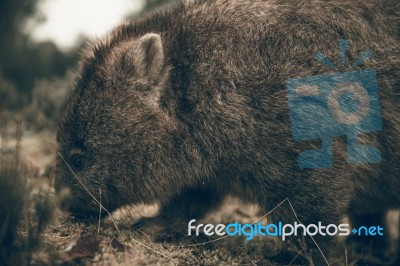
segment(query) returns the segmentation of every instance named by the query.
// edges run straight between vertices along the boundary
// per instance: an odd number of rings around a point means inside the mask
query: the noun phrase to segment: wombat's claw
[[[144,223],[141,221],[143,221],[141,218],[140,220],[134,223],[131,227],[133,230],[140,230],[144,227]]]
[[[132,229],[139,231],[149,237],[156,242],[172,242],[178,240],[183,236],[182,232],[178,232],[174,227],[164,224],[156,216],[151,218],[145,218],[141,219],[132,225]]]
[[[140,231],[147,234],[153,234],[154,232],[158,232],[162,230],[163,228],[163,226],[152,218],[143,218],[141,219],[132,225],[132,229]]]

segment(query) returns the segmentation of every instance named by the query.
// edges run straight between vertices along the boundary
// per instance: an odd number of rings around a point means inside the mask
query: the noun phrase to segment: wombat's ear
[[[135,72],[136,76],[140,79],[144,80],[148,82],[155,78],[161,73],[164,63],[164,54],[161,37],[159,34],[152,33],[148,33],[136,41],[133,53],[133,57]]]

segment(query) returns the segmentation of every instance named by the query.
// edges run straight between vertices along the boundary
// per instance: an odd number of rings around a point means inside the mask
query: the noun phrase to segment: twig
[[[100,233],[100,229],[101,217],[101,209],[102,209],[99,205],[99,212],[98,227],[98,234]],[[99,188],[100,202],[101,204],[101,197],[102,199],[101,194],[101,188]]]
[[[289,266],[293,264],[298,257],[302,254],[303,250],[299,250],[296,255],[290,262],[288,265],[289,265]]]

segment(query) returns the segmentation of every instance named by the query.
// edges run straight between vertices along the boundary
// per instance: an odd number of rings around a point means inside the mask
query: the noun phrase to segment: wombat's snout
[[[86,218],[98,215],[99,207],[90,199],[90,195],[81,190],[74,184],[67,182],[67,180],[71,180],[64,176],[60,175],[56,175],[55,184],[54,184],[58,199],[60,209],[67,212],[71,213],[74,217],[79,218]]]
[[[90,216],[93,214],[98,213],[98,207],[91,199],[89,194],[79,180],[79,176],[85,169],[85,161],[86,157],[84,152],[80,149],[73,149],[68,152],[68,156],[63,156],[61,152],[57,161],[57,168],[54,185],[59,201],[59,206],[61,209],[69,212],[75,216]]]
[[[98,216],[99,212],[99,207],[89,198],[83,199],[73,194],[69,188],[64,187],[57,191],[58,197],[59,206],[61,210],[68,212],[76,218],[80,219],[84,219],[96,216]]]

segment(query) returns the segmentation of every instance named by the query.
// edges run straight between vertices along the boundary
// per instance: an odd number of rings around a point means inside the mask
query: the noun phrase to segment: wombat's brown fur
[[[208,208],[215,207],[224,194],[233,194],[247,201],[258,203],[264,210],[270,210],[283,200],[289,198],[302,223],[338,224],[349,213],[353,223],[382,225],[385,210],[400,207],[400,84],[399,5],[397,1],[338,1],[261,1],[257,0],[229,1],[218,0],[179,4],[169,11],[160,12],[117,28],[101,42],[93,46],[82,61],[79,79],[68,103],[58,134],[60,152],[80,180],[95,197],[100,198],[104,206],[110,211],[126,203],[149,203],[160,202],[165,207],[160,215],[171,222],[178,220],[176,214],[181,216],[184,231],[189,220],[202,216]],[[334,140],[334,167],[325,169],[299,169],[298,156],[300,152],[318,146],[320,142],[297,143],[292,140],[287,95],[285,83],[290,78],[337,72],[314,59],[319,50],[335,62],[340,62],[338,42],[341,37],[349,40],[347,70],[368,47],[374,51],[374,56],[355,69],[373,69],[377,71],[383,127],[381,132],[364,135],[362,141],[378,147],[383,156],[380,164],[350,164],[346,162],[345,137]],[[58,192],[64,187],[70,188],[72,194],[64,204],[73,212],[83,214],[97,214],[99,208],[60,156],[55,187]],[[288,222],[294,222],[289,204],[283,204],[273,218]],[[332,251],[330,237],[314,237],[327,254]]]

